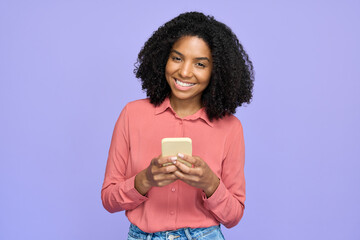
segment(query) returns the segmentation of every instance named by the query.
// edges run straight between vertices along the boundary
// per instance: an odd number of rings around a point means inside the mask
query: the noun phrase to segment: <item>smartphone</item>
[[[162,147],[162,156],[177,156],[178,153],[181,153],[192,156],[192,141],[190,138],[186,137],[184,138],[163,138],[161,143]],[[184,160],[180,159],[179,160],[179,156],[177,160],[183,163],[189,167],[192,167],[192,164]],[[162,165],[165,166],[172,164],[173,163],[166,163]]]

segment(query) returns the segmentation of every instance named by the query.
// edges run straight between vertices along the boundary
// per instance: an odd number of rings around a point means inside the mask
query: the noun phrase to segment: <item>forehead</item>
[[[179,52],[184,55],[186,55],[198,57],[206,57],[210,58],[211,56],[211,51],[207,43],[201,38],[194,36],[184,36],[175,42],[172,48],[173,49]]]

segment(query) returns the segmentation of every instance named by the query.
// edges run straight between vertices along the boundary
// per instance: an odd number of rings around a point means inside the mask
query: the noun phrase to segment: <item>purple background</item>
[[[246,145],[246,163],[247,197],[245,214],[240,223],[232,229],[223,228],[226,239],[329,239],[360,239],[360,160],[359,156],[360,88],[360,1],[275,1],[157,1],[44,1],[0,1],[0,112],[0,239],[126,239],[129,223],[123,212],[111,215],[103,209],[100,196],[108,150],[114,125],[121,110],[127,102],[145,97],[139,82],[132,73],[138,52],[151,33],[164,23],[184,11],[196,10],[211,14],[231,27],[245,47],[255,65],[256,77],[253,102],[235,114],[243,122]]]

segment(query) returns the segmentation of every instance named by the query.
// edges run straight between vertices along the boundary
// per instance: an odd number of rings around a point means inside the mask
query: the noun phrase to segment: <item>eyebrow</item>
[[[205,57],[199,57],[194,59],[199,60],[208,60],[206,61],[210,62],[209,58]],[[174,52],[179,55],[183,57],[185,56],[181,53],[173,49],[172,48],[171,52]]]

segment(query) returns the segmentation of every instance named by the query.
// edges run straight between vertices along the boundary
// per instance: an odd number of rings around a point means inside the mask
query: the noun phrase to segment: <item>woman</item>
[[[168,22],[155,31],[139,53],[135,74],[142,82],[142,87],[149,98],[128,103],[122,111],[116,123],[110,148],[104,181],[101,194],[104,207],[111,213],[126,210],[126,215],[131,223],[128,239],[223,239],[220,223],[229,228],[235,226],[243,216],[245,195],[244,160],[244,146],[242,126],[239,120],[233,115],[237,107],[250,102],[252,97],[253,79],[253,69],[252,64],[238,39],[227,26],[210,17],[196,11],[182,14]],[[161,139],[166,137],[188,137],[192,139],[193,147],[193,157],[180,153],[176,156],[166,157],[161,156]],[[189,167],[176,160],[178,157],[191,163],[193,167]]]

